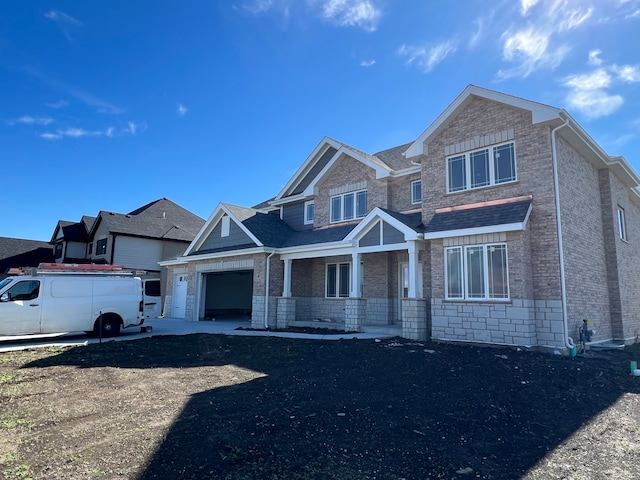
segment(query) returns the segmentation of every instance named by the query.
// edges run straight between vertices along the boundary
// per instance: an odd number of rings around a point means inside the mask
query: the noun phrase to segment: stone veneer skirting
[[[523,300],[515,299],[509,302],[500,303],[451,302],[438,299],[431,299],[432,319],[432,338],[437,340],[474,342],[526,346],[564,347],[564,329],[562,313],[562,302],[558,300]]]

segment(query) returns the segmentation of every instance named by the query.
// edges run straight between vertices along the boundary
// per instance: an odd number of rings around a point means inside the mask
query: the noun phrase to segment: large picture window
[[[362,218],[366,216],[367,210],[367,190],[361,190],[361,191],[344,194],[331,197],[330,210],[330,218],[332,223],[350,220],[357,218]]]
[[[445,249],[445,279],[446,299],[451,300],[457,299],[478,300],[509,300],[508,262],[506,244],[489,244],[487,245],[480,245],[452,247]]]
[[[327,264],[326,269],[326,296],[330,298],[343,297],[349,297],[350,289],[350,275],[351,263],[336,263],[334,264]]]
[[[515,145],[511,142],[454,156],[447,159],[447,192],[452,193],[465,190],[485,187],[514,181],[516,180]]]

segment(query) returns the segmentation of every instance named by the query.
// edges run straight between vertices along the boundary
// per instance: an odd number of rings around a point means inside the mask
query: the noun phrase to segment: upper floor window
[[[58,259],[62,257],[63,253],[63,244],[61,243],[57,243],[54,248],[54,258]]]
[[[623,240],[627,241],[627,233],[625,216],[625,212],[623,208],[619,206],[618,205],[617,216],[618,221],[619,237]]]
[[[451,300],[459,299],[474,300],[509,300],[509,288],[507,250],[506,244],[489,244],[487,245],[480,245],[452,247],[445,249],[445,277],[446,299]]]
[[[92,255],[92,250],[93,244],[92,242],[88,244],[88,255]]]
[[[102,255],[106,254],[107,248],[107,238],[99,240],[96,243],[96,255]]]
[[[494,146],[454,156],[447,158],[447,192],[450,193],[516,181],[515,143],[510,143]]]
[[[420,180],[415,181],[411,182],[411,203],[414,204],[418,204],[422,202],[422,185]]]
[[[362,218],[366,216],[367,210],[367,190],[361,190],[331,197],[330,211],[330,220],[332,223],[350,220],[357,218]]]
[[[304,205],[304,224],[306,225],[313,224],[314,220],[314,202],[312,201],[307,201]]]

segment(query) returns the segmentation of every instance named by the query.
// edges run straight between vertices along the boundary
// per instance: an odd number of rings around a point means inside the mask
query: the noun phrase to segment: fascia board
[[[416,165],[404,169],[398,170],[391,172],[390,176],[396,178],[413,174],[422,172],[421,171],[421,165]]]
[[[169,262],[177,262],[176,265],[184,264],[196,261],[206,260],[236,256],[250,255],[266,253],[271,253],[273,249],[268,249],[264,247],[258,247],[254,248],[237,250],[195,255],[178,257],[178,259],[159,263],[162,265]]]
[[[344,255],[351,255],[353,252],[353,246],[340,241],[340,243],[335,242],[330,244],[321,244],[322,248],[306,248],[294,247],[282,249],[278,249],[277,252],[283,260],[289,259],[290,260],[313,258]]]
[[[411,240],[417,238],[417,232],[403,223],[383,211],[379,207],[375,207],[345,238],[345,241],[353,241],[358,239],[367,233],[370,229],[374,227],[377,220],[382,220],[403,233],[405,237],[405,240]]]
[[[514,223],[472,228],[424,233],[424,240],[429,240],[447,238],[465,236],[486,234],[507,232],[514,231],[525,231],[526,221]]]
[[[635,203],[638,206],[640,206],[640,192],[637,187],[632,187],[634,188],[630,188],[630,197],[631,201]]]
[[[559,118],[561,110],[560,109],[517,97],[471,85],[469,85],[436,119],[418,138],[405,152],[405,156],[408,158],[424,155],[428,155],[428,148],[426,144],[430,138],[438,133],[448,122],[449,118],[456,114],[459,109],[464,106],[472,95],[505,104],[531,112],[533,124],[541,123]]]
[[[182,257],[175,259],[162,261],[158,262],[159,265],[164,267],[181,265],[185,265],[189,263],[189,260],[182,259]]]
[[[227,208],[223,203],[222,208],[223,210],[246,235],[250,237],[250,239],[258,246],[263,248],[264,244],[256,238],[254,234],[242,224],[242,222],[229,210]]]
[[[330,138],[325,136],[314,149],[311,153],[298,169],[281,190],[273,201],[277,201],[285,196],[290,189],[307,173],[315,161],[325,152],[327,148],[332,147],[338,149],[343,145]]]
[[[378,245],[366,247],[359,247],[357,251],[360,253],[374,253],[391,251],[406,250],[410,247],[408,243],[403,243],[395,244],[388,244]]]
[[[314,195],[316,185],[327,175],[334,166],[342,154],[344,154],[354,159],[375,170],[376,174],[376,179],[387,177],[390,175],[390,171],[366,158],[350,149],[343,146],[341,146],[336,153],[327,164],[318,174],[305,190],[303,193],[304,196],[310,196]]]
[[[268,203],[274,207],[278,207],[285,204],[294,202],[302,200],[306,198],[306,197],[303,193],[295,195],[289,196],[275,200],[274,200]]]

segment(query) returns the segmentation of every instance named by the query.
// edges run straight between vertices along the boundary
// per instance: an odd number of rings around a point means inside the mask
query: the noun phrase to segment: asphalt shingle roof
[[[7,271],[9,268],[20,267],[36,267],[41,263],[54,261],[53,247],[48,242],[6,237],[0,237],[0,274]]]
[[[531,200],[523,200],[516,202],[470,208],[445,212],[436,213],[428,223],[425,230],[428,233],[456,230],[475,228],[517,223],[524,221],[531,204]]]

